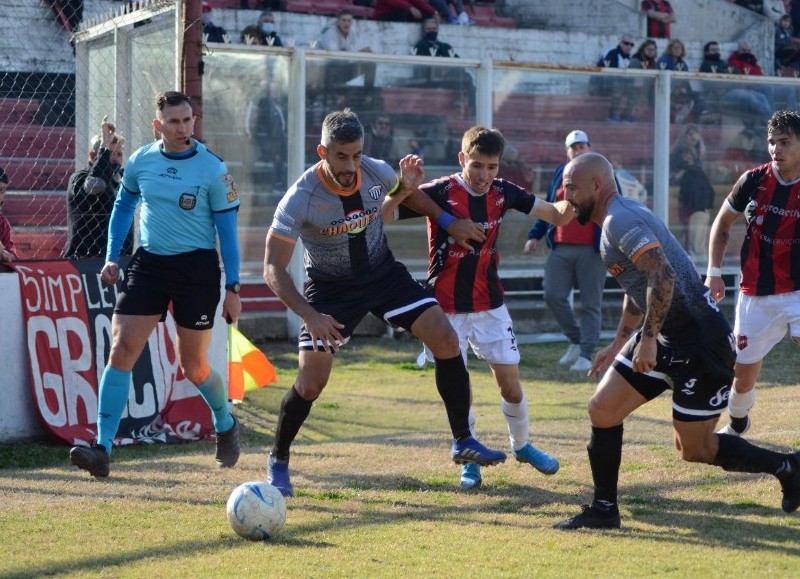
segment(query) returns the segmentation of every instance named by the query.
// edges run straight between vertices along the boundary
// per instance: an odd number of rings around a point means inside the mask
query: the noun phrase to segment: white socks
[[[748,392],[741,394],[737,393],[732,387],[730,394],[728,405],[728,410],[730,418],[743,418],[747,416],[754,405],[755,399],[755,387]]]
[[[513,450],[518,450],[525,446],[529,440],[529,417],[526,397],[523,390],[522,400],[518,403],[510,403],[504,399],[501,404],[501,408],[507,422],[511,446]]]

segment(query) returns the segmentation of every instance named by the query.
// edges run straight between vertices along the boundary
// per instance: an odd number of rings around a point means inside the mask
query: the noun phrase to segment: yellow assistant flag
[[[264,354],[243,335],[232,323],[228,328],[228,399],[240,403],[244,398],[245,392],[264,387],[277,381],[275,368]]]

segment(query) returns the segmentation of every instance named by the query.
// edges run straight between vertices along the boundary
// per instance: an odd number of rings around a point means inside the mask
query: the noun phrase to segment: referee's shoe
[[[240,448],[239,437],[240,425],[236,417],[232,415],[235,424],[229,430],[222,433],[217,433],[216,438],[216,454],[215,458],[219,468],[232,468],[237,462],[240,455]]]

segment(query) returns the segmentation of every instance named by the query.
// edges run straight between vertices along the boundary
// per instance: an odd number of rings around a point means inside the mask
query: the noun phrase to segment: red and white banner
[[[99,274],[103,260],[19,262],[12,265],[19,275],[30,367],[32,394],[42,423],[53,437],[68,444],[87,443],[95,437],[98,400],[98,387],[111,347],[111,317],[119,288],[103,284]],[[129,399],[117,435],[117,443],[124,444],[147,441],[174,442],[210,438],[213,428],[210,411],[195,387],[180,373],[176,353],[176,329],[172,315],[168,314],[165,322],[158,324],[133,370]]]

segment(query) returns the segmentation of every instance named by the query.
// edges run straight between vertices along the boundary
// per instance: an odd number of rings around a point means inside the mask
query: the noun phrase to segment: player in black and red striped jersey
[[[574,212],[566,201],[555,204],[539,199],[512,182],[497,178],[505,141],[499,130],[476,126],[464,132],[459,159],[462,172],[434,180],[420,187],[445,213],[437,219],[428,219],[429,264],[427,281],[459,337],[461,350],[465,360],[468,346],[480,358],[485,359],[490,365],[502,397],[502,412],[507,421],[512,452],[518,461],[528,463],[544,474],[554,474],[559,468],[558,460],[533,446],[529,440],[529,421],[526,397],[520,381],[518,364],[520,357],[509,312],[504,302],[504,291],[499,275],[498,233],[506,212],[512,209],[535,216],[557,225],[563,225],[572,219]],[[483,242],[473,241],[471,251],[456,243],[446,230],[449,224],[457,219],[467,219],[482,225],[486,238]],[[462,468],[461,485],[463,489],[478,488],[481,483],[479,464],[464,464]],[[471,433],[475,433],[475,416],[470,408],[469,420]],[[426,346],[426,357],[432,361],[433,355]],[[408,200],[406,206],[416,209]]]
[[[729,402],[730,424],[719,432],[739,436],[750,428],[749,412],[755,401],[755,385],[765,356],[789,331],[794,342],[800,345],[800,113],[787,110],[774,113],[767,124],[768,150],[773,161],[748,170],[740,177],[720,209],[710,232],[709,261],[706,283],[717,302],[725,296],[725,288],[721,276],[721,267],[728,244],[732,226],[743,215],[746,221],[746,233],[741,249],[741,280],[734,327],[737,343],[737,357],[734,382]]]

